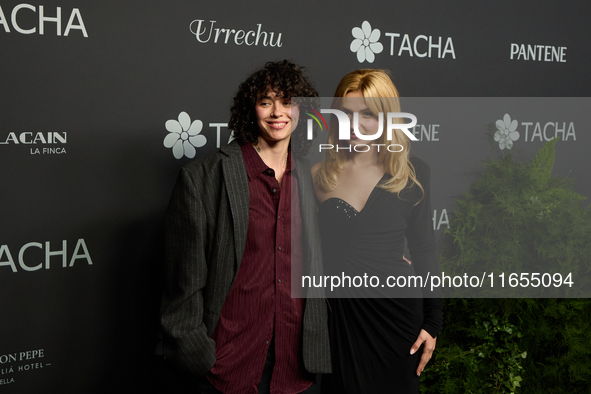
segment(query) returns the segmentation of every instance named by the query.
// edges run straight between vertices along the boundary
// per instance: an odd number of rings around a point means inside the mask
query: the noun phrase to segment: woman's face
[[[354,132],[354,119],[353,114],[358,112],[358,130],[361,134],[368,135],[375,135],[379,127],[379,122],[378,118],[368,107],[363,95],[359,90],[354,92],[351,92],[346,95],[342,102],[342,111],[349,116],[350,122],[350,131],[351,135],[349,143],[351,144],[366,143],[367,141],[359,139]]]
[[[292,132],[297,127],[299,116],[299,109],[296,105],[292,105],[290,97],[282,97],[270,90],[258,98],[255,105],[258,125],[261,137],[269,143],[276,143],[285,140],[289,140]]]

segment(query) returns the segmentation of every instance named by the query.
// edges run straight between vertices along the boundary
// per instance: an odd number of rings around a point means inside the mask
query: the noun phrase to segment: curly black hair
[[[293,103],[301,107],[308,107],[313,108],[318,107],[318,94],[305,74],[306,68],[297,65],[287,60],[275,62],[269,62],[262,68],[251,75],[246,81],[241,84],[233,100],[233,104],[231,108],[231,116],[228,128],[234,131],[234,136],[239,144],[256,143],[259,133],[255,108],[258,97],[267,93],[270,89],[284,97],[294,97],[307,98]],[[303,122],[299,122],[298,128],[292,133],[291,144],[292,154],[300,156],[306,155],[312,142],[307,139]],[[316,137],[316,129],[314,129],[314,137]]]

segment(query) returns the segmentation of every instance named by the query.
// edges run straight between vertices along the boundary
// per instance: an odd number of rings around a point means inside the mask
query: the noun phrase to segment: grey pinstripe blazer
[[[164,352],[167,359],[182,369],[198,376],[204,375],[216,362],[214,341],[210,338],[217,324],[224,302],[238,271],[243,255],[248,227],[249,199],[248,179],[240,147],[235,141],[213,154],[196,160],[182,168],[170,200],[165,219],[166,237],[166,258],[164,290],[161,311],[161,320],[164,336]],[[307,298],[305,305],[303,323],[302,354],[306,370],[313,373],[329,373],[331,369],[326,304],[324,298]],[[322,275],[320,242],[311,176],[308,160],[296,159],[302,220],[302,239],[305,272],[310,275]],[[322,294],[308,294],[308,297]]]

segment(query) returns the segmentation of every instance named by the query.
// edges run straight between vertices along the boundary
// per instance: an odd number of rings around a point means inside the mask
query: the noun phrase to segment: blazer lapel
[[[248,227],[249,201],[249,194],[248,179],[245,166],[240,147],[236,141],[234,141],[228,145],[221,148],[221,151],[228,156],[222,162],[223,177],[227,192],[233,221],[235,256],[236,254],[236,265],[235,273],[237,273],[240,266],[244,251]]]
[[[317,229],[315,221],[316,211],[316,199],[314,193],[310,169],[308,161],[300,158],[296,158],[296,163],[298,171],[298,186],[300,203],[300,207],[302,219],[302,237],[305,261],[308,265],[305,264],[304,267],[310,275],[321,274],[314,265],[310,266],[309,264],[318,258],[315,244],[319,236],[316,230]]]

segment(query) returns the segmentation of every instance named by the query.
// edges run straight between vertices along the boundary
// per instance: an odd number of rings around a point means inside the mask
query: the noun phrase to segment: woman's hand
[[[423,344],[423,353],[421,357],[419,365],[416,372],[419,377],[426,365],[431,358],[434,350],[436,346],[436,337],[434,338],[426,331],[422,328],[416,340],[411,348],[410,353],[412,356]]]

